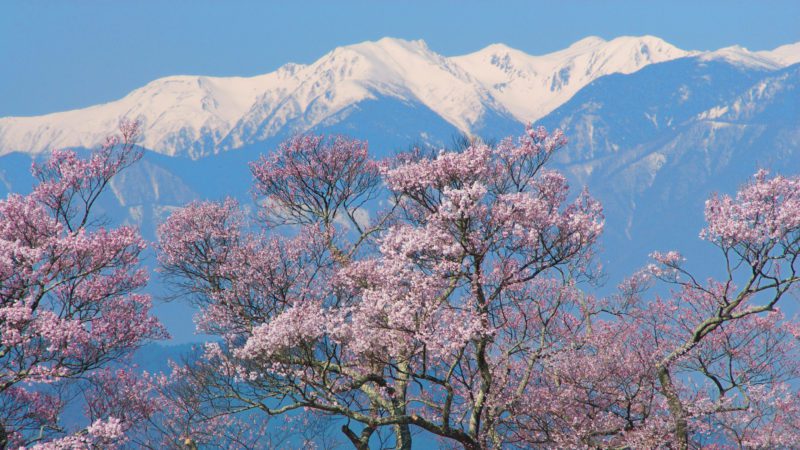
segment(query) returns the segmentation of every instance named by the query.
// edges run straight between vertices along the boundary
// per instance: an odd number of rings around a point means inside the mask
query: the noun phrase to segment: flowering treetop
[[[55,151],[43,164],[34,164],[33,172],[39,181],[30,195],[11,194],[0,202],[0,395],[3,399],[0,423],[0,441],[4,444],[24,445],[34,435],[37,442],[62,431],[58,422],[61,401],[52,391],[69,381],[90,377],[95,370],[127,354],[148,339],[166,337],[166,331],[150,313],[150,297],[136,292],[147,283],[147,273],[138,266],[138,258],[145,245],[137,230],[127,226],[110,229],[97,225],[93,207],[111,178],[142,156],[133,146],[138,126],[134,123],[122,123],[120,138],[111,138],[87,159],[81,159],[72,151]],[[119,423],[113,418],[103,418],[88,429],[89,435],[116,436]]]

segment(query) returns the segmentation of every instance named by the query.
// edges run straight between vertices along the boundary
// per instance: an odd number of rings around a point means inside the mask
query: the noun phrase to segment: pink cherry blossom
[[[371,160],[365,143],[340,137],[296,136],[251,166],[260,213],[254,218],[234,201],[193,203],[172,215],[160,228],[160,271],[199,308],[198,329],[219,336],[195,357],[152,385],[164,412],[156,413],[172,432],[194,442],[222,443],[248,434],[211,432],[215,426],[254,429],[245,419],[279,417],[307,423],[321,416],[336,418],[336,427],[355,448],[366,449],[379,440],[403,449],[411,448],[416,431],[433,435],[443,446],[471,448],[692,448],[706,445],[767,448],[790,446],[799,441],[800,397],[793,381],[800,373],[797,322],[782,315],[778,303],[794,291],[800,251],[800,181],[761,172],[734,197],[714,195],[706,205],[707,226],[700,235],[720,250],[721,277],[703,278],[690,271],[691,263],[676,251],[652,253],[653,262],[621,283],[617,294],[601,299],[591,293],[596,245],[604,226],[602,207],[586,190],[573,194],[564,175],[546,167],[552,156],[566,141],[562,134],[528,126],[522,137],[505,139],[493,146],[474,139],[459,150],[413,151],[382,162]],[[10,324],[28,321],[25,310],[2,311]],[[364,208],[381,209],[364,222],[356,216]],[[38,257],[18,249],[17,258]]]
[[[91,376],[95,371],[113,361],[119,360],[148,340],[166,337],[166,331],[150,313],[151,298],[137,292],[147,284],[147,274],[139,266],[139,256],[146,245],[136,229],[129,227],[110,229],[96,226],[92,208],[112,177],[142,156],[134,147],[137,124],[121,123],[122,137],[110,139],[87,159],[79,158],[74,151],[56,150],[45,163],[33,165],[33,173],[40,181],[31,194],[24,196],[13,194],[0,201],[0,414],[0,440],[3,445],[24,445],[31,441],[44,448],[65,448],[88,447],[95,441],[111,442],[121,437],[122,426],[118,419],[110,416],[100,418],[82,432],[64,436],[58,415],[64,405],[58,396],[69,387]]]
[[[217,366],[213,377],[194,386],[202,392],[219,392],[223,385],[233,386],[238,404],[265,398],[282,399],[263,404],[269,414],[301,410],[339,415],[360,424],[361,430],[345,427],[344,434],[355,446],[366,445],[372,434],[390,430],[401,449],[411,446],[411,425],[472,448],[506,441],[498,434],[527,399],[543,360],[570,348],[570,333],[585,329],[594,301],[558,279],[565,273],[586,276],[603,223],[600,205],[584,191],[571,203],[565,177],[542,167],[565,141],[562,134],[529,128],[521,138],[505,140],[495,147],[474,141],[462,151],[444,150],[430,157],[420,152],[402,155],[390,162],[370,161],[364,143],[343,138],[294,137],[251,166],[267,227],[263,232],[234,202],[193,204],[171,216],[160,230],[161,270],[201,306],[199,323],[203,331],[219,333],[225,344],[207,347],[203,364],[183,369],[178,376],[198,381],[200,367]],[[355,220],[356,210],[381,197],[392,197],[392,207],[367,224]],[[353,223],[348,234],[337,228],[341,217]],[[558,345],[549,351],[542,341]],[[279,225],[292,225],[294,229],[278,230]]]

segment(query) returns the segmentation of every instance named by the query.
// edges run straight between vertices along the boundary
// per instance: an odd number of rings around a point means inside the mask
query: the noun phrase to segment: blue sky
[[[535,55],[559,49],[589,34],[609,39],[619,35],[654,34],[684,49],[707,50],[737,44],[757,51],[800,40],[800,4],[797,0],[749,2],[727,1],[560,1],[540,2],[414,1],[404,2],[370,1],[251,2],[243,1],[139,1],[133,2],[85,0],[79,2],[31,1],[7,1],[0,3],[0,116],[31,115],[82,107],[116,99],[153,79],[172,74],[253,75],[271,71],[287,62],[310,63],[336,46],[389,36],[425,40],[432,49],[447,56],[466,53],[499,41]]]

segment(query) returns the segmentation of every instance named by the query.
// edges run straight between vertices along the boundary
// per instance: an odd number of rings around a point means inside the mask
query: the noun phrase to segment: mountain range
[[[422,42],[387,39],[337,48],[311,65],[287,64],[273,73],[249,78],[169,77],[156,80],[113,103],[41,116],[0,118],[0,193],[28,190],[33,182],[26,169],[48,149],[62,147],[92,147],[114,132],[121,116],[143,121],[145,159],[112,181],[112,189],[101,205],[113,220],[141,225],[146,238],[155,239],[155,228],[172,210],[194,199],[233,196],[250,203],[248,163],[289,135],[298,132],[344,133],[369,141],[371,150],[378,158],[415,145],[447,146],[457,135],[479,136],[488,140],[519,134],[528,121],[565,130],[570,143],[557,155],[555,166],[567,174],[575,189],[585,185],[604,204],[607,226],[598,259],[604,264],[610,290],[621,277],[646,263],[649,251],[679,249],[702,268],[712,252],[696,238],[703,223],[703,202],[712,191],[732,192],[759,167],[790,175],[800,172],[800,42],[757,53],[735,46],[711,52],[685,51],[652,36],[605,39],[589,37],[551,55],[531,56],[498,43],[466,56],[439,56]],[[159,308],[178,343],[191,339],[191,314],[182,314],[174,303]]]
[[[358,116],[369,115],[389,104],[392,116],[416,118],[427,114],[426,126],[414,131],[394,130],[403,138],[435,143],[440,134],[462,133],[483,136],[517,129],[519,124],[536,121],[556,109],[591,82],[605,75],[634,73],[646,66],[689,56],[728,60],[737,64],[773,70],[800,61],[800,43],[764,52],[752,52],[737,46],[710,52],[685,51],[653,36],[632,37],[626,36],[607,41],[596,37],[585,38],[563,50],[536,57],[498,43],[464,56],[446,57],[433,52],[424,42],[389,38],[337,48],[310,65],[288,63],[272,73],[250,77],[170,76],[153,81],[118,100],[87,108],[32,117],[0,117],[0,154],[19,151],[36,153],[68,146],[93,147],[114,131],[121,116],[143,122],[143,147],[159,153],[195,159],[296,133],[361,123]]]

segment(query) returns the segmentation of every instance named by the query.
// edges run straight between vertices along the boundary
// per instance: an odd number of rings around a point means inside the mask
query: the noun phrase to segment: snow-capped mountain
[[[798,43],[784,45],[768,52],[758,52],[766,54],[772,58],[777,60],[785,66],[792,65],[800,62],[800,42],[796,42]]]
[[[295,84],[291,92],[277,91],[269,87],[265,91],[245,113],[223,141],[220,148],[229,149],[264,140],[280,134],[284,129],[305,131],[321,125],[328,125],[342,119],[336,115],[353,105],[382,98],[423,105],[460,131],[469,133],[476,129],[485,115],[504,111],[504,106],[493,98],[489,92],[476,83],[469,73],[449,59],[430,50],[423,41],[407,41],[385,38],[375,42],[368,42],[335,49],[311,65],[298,68],[294,77]]]
[[[430,50],[424,42],[388,38],[337,48],[310,65],[288,64],[271,73],[253,77],[172,76],[156,80],[116,101],[81,109],[32,117],[0,117],[0,155],[14,151],[36,153],[55,148],[74,146],[92,147],[116,130],[119,118],[139,119],[144,125],[142,146],[163,154],[199,157],[241,147],[295,132],[337,127],[353,114],[399,117],[419,117],[422,112],[438,119],[440,133],[457,132],[480,135],[489,128],[537,120],[564,103],[582,88],[599,77],[615,73],[632,73],[646,66],[696,54],[675,47],[653,36],[618,38],[608,41],[595,37],[586,38],[561,51],[535,57],[498,43],[471,54],[447,58]],[[800,44],[792,44],[767,52],[751,52],[737,47],[706,54],[709,59],[718,58],[775,69],[800,60]],[[415,138],[424,140],[436,131],[420,130]]]
[[[0,154],[13,150],[37,153],[48,149],[72,146],[91,147],[99,143],[116,129],[121,118],[138,119],[144,124],[144,138],[141,143],[145,148],[172,155],[182,154],[198,155],[210,153],[214,147],[230,130],[263,92],[266,86],[271,86],[273,90],[287,92],[293,89],[295,81],[291,76],[292,66],[285,66],[279,70],[266,75],[248,78],[236,77],[175,76],[158,79],[136,90],[119,100],[87,108],[32,117],[10,117],[0,119]]]
[[[424,106],[463,133],[475,130],[483,117],[496,111],[504,115],[505,108],[462,68],[449,59],[433,52],[422,42],[386,38],[375,42],[368,42],[335,49],[310,65],[288,64],[269,74],[248,78],[230,78],[191,76],[166,77],[152,82],[117,101],[84,109],[33,117],[15,117],[0,119],[0,154],[11,151],[39,152],[55,147],[96,145],[106,135],[115,131],[119,117],[135,118],[143,123],[144,147],[165,154],[197,157],[257,142],[284,133],[307,130],[338,121],[337,116],[354,105],[379,98],[387,98]]]
[[[458,64],[463,67],[509,110],[514,117],[521,122],[529,122],[541,118],[568,100],[579,90],[600,76],[615,73],[632,73],[647,65],[683,57],[693,53],[679,49],[656,37],[645,36],[641,37],[620,37],[608,42],[595,36],[580,40],[566,49],[541,56],[532,56],[501,44],[492,45],[472,54],[451,58]]]
[[[784,45],[769,51],[759,51],[753,52],[744,47],[736,45],[723,48],[715,51],[699,54],[701,60],[724,60],[737,65],[746,66],[770,70],[774,70],[792,65],[800,62],[800,42],[797,43]]]

